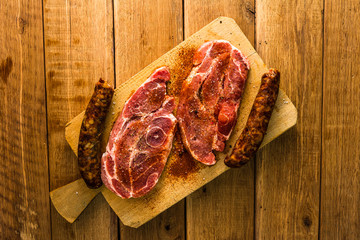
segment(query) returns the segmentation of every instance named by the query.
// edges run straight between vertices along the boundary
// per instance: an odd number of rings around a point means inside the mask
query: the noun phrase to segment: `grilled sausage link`
[[[229,167],[240,167],[248,162],[256,153],[262,142],[267,129],[270,118],[279,92],[280,72],[275,69],[271,69],[262,76],[262,79],[260,89],[257,95],[245,127],[238,140],[230,156],[225,159],[225,164]]]
[[[112,87],[107,82],[101,79],[96,83],[94,92],[86,109],[80,132],[78,148],[78,163],[81,175],[85,182],[89,188],[97,188],[102,185],[101,176],[101,155],[100,146],[101,136],[104,126],[104,121],[110,105],[114,91]]]

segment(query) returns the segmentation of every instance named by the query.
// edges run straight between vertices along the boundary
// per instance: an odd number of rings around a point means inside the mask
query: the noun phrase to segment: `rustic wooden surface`
[[[353,23],[360,23],[360,2],[355,0],[345,0],[339,1],[333,0],[325,2],[325,9],[324,16],[325,26],[324,30],[323,107],[322,138],[322,156],[320,222],[320,237],[324,239],[360,239],[360,153],[360,147],[359,143],[360,137],[360,103],[359,99],[360,91],[360,63],[358,59],[360,52],[360,31]]]
[[[0,1],[0,120],[0,227],[1,239],[47,239],[51,238],[50,207],[48,192],[49,181],[48,170],[48,160],[46,114],[46,96],[44,70],[44,55],[41,0],[22,0],[17,2],[13,1]]]
[[[303,2],[291,1],[279,1],[265,0],[256,3],[257,18],[256,35],[256,46],[259,53],[267,64],[281,69],[281,85],[285,90],[298,109],[298,121],[295,127],[268,145],[264,150],[260,151],[256,160],[255,237],[261,239],[314,239],[318,238],[320,177],[321,141],[322,95],[322,6],[323,0],[315,0]]]
[[[0,231],[3,239],[113,239],[210,239],[327,239],[360,239],[360,221],[359,126],[359,94],[360,68],[358,59],[360,34],[356,24],[360,19],[360,6],[357,0],[286,1],[276,0],[223,0],[213,6],[213,1],[157,1],[153,4],[145,4],[140,1],[90,1],[23,0],[19,1],[0,1],[0,119],[0,171]],[[97,197],[73,225],[67,224],[50,205],[48,191],[78,178],[73,154],[64,141],[63,125],[83,109],[97,74],[102,73],[109,80],[114,78],[114,61],[116,65],[116,82],[123,81],[167,50],[162,44],[170,28],[174,28],[171,35],[180,42],[182,33],[186,36],[206,24],[205,19],[219,14],[235,18],[268,66],[280,68],[282,75],[282,86],[300,111],[298,126],[261,151],[253,165],[222,176],[208,185],[205,191],[195,193],[189,198],[176,209],[170,209],[139,229],[128,229],[118,225],[118,221],[101,196]],[[119,52],[112,48],[113,44],[124,49],[134,48],[145,49],[145,53]],[[133,55],[139,54],[148,60],[131,59],[132,66],[124,67]],[[123,4],[135,4],[129,9],[120,9]],[[220,211],[208,208],[215,205]],[[147,23],[148,18],[156,22]],[[252,180],[242,176],[247,174]],[[168,50],[172,47],[168,41]]]

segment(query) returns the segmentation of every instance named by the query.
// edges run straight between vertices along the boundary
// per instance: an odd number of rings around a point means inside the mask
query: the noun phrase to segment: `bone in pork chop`
[[[241,52],[227,41],[223,40],[215,40],[203,44],[196,52],[193,59],[193,69],[187,78],[183,83],[177,113],[177,117],[183,142],[186,148],[196,160],[208,165],[212,165],[216,163],[213,150],[219,151],[223,151],[225,147],[225,141],[229,138],[237,120],[237,113],[250,67],[248,61]]]
[[[156,70],[137,90],[125,104],[121,114],[117,119],[111,131],[108,144],[105,152],[102,157],[102,180],[106,187],[122,198],[141,197],[150,191],[157,183],[166,163],[170,151],[174,133],[175,126],[177,121],[172,113],[175,107],[174,98],[166,95],[166,83],[170,78],[170,74],[166,66]]]

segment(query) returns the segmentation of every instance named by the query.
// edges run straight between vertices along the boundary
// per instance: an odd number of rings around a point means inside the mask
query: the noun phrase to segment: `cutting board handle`
[[[77,180],[62,187],[56,189],[50,192],[50,197],[54,206],[61,216],[65,218],[68,222],[73,223],[87,206],[96,195],[102,190],[103,186],[97,189],[89,189],[81,178]]]

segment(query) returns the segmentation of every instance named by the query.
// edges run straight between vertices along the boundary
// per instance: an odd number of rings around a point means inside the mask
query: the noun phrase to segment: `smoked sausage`
[[[226,157],[225,164],[229,167],[240,167],[248,162],[256,153],[262,142],[267,129],[270,118],[279,92],[280,76],[280,72],[275,69],[269,69],[269,71],[262,76],[262,79],[260,89],[257,95],[245,127],[235,145],[231,155]]]
[[[80,132],[78,148],[78,163],[81,175],[85,182],[89,188],[98,188],[102,185],[101,176],[101,154],[100,145],[101,137],[104,126],[104,121],[113,97],[114,90],[107,82],[101,79],[96,83],[94,92],[86,109],[82,123]]]

